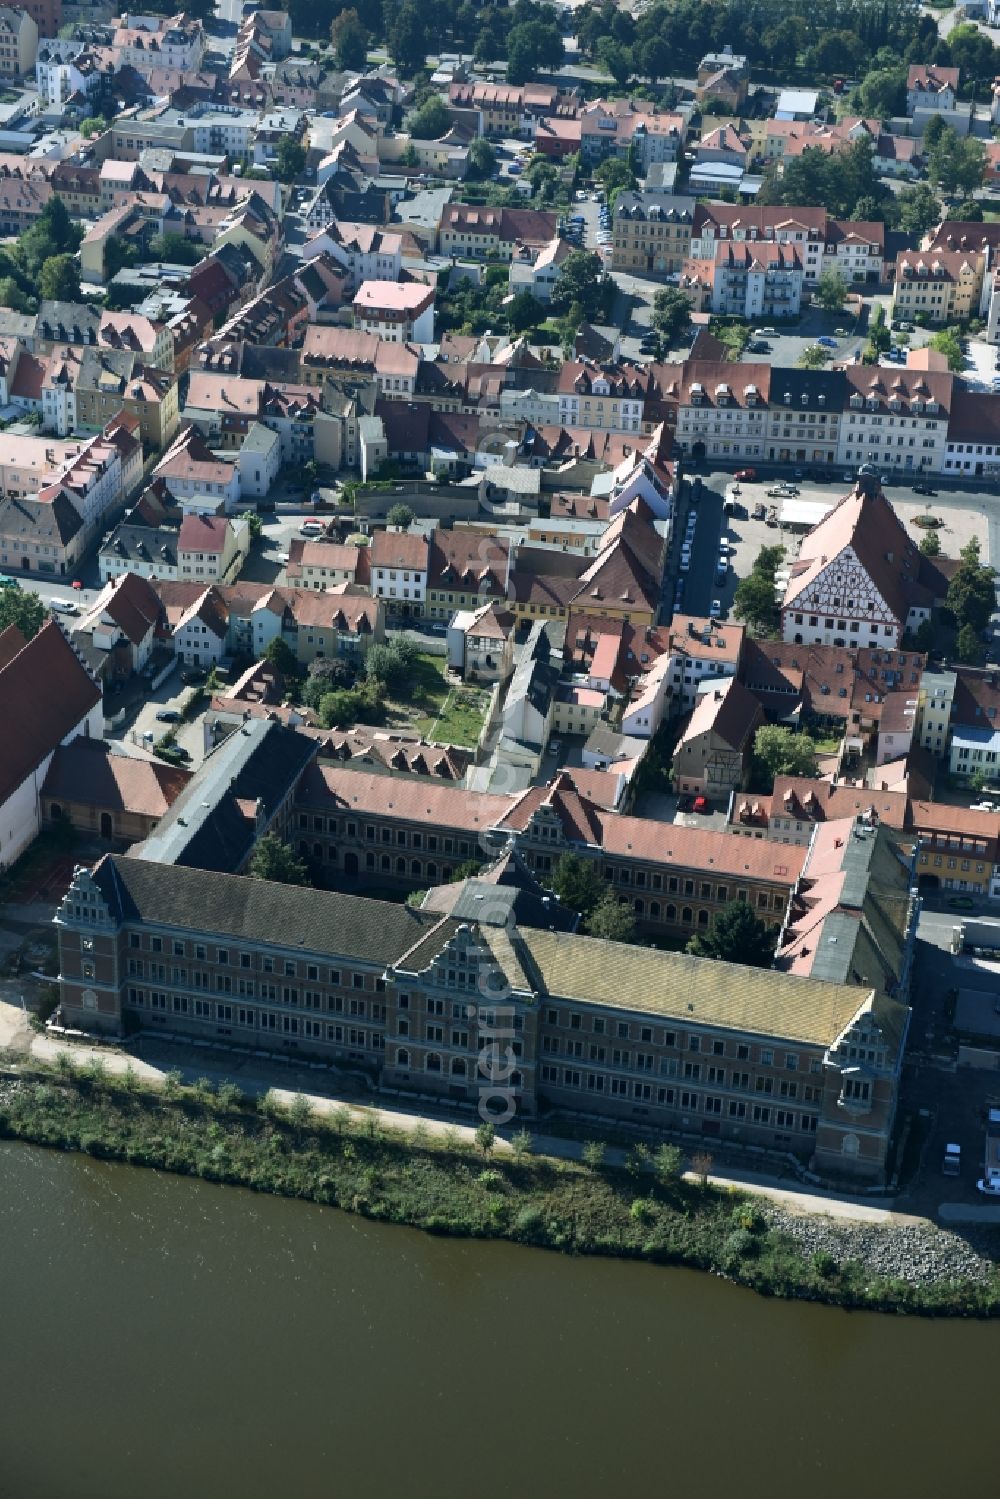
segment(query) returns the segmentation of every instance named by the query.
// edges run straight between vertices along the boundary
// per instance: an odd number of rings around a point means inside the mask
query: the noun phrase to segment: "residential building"
[[[68,744],[79,736],[103,739],[104,721],[101,690],[57,622],[50,618],[29,642],[15,625],[0,632],[0,714],[7,725],[16,725],[16,732],[5,732],[0,760],[0,868],[9,869],[36,837],[42,825],[41,792],[53,756],[59,746]]]
[[[513,544],[509,540],[467,531],[438,529],[431,535],[427,571],[426,614],[430,619],[451,620],[456,611],[477,610],[491,602],[501,603],[505,598],[514,560]]]
[[[370,585],[373,596],[383,601],[389,616],[418,616],[424,614],[427,592],[430,548],[427,535],[417,531],[401,531],[388,529],[375,532],[370,547]]]
[[[763,458],[768,425],[771,381],[775,373],[767,363],[733,365],[721,358],[717,360],[689,359],[684,365],[678,394],[676,440],[678,449],[696,459],[710,457],[724,460]]]
[[[906,112],[911,118],[919,112],[952,112],[955,108],[960,76],[959,68],[943,67],[936,64],[911,64],[908,70]]]
[[[492,602],[471,610],[458,610],[448,624],[448,664],[461,672],[464,679],[483,683],[504,682],[511,673],[513,658],[515,615],[501,606]]]
[[[35,20],[26,8],[3,6],[0,10],[0,78],[10,81],[25,79],[34,71],[38,44],[38,27]]]
[[[899,470],[916,473],[943,473],[956,383],[954,376],[945,371],[851,365],[842,372],[847,389],[840,422],[837,465],[851,468],[868,463],[878,471]]]
[[[215,456],[194,427],[188,427],[176,438],[154,470],[154,477],[164,480],[175,497],[189,508],[216,511],[221,508],[229,513],[238,508],[240,497],[240,471],[236,465]]]
[[[690,717],[683,729],[673,754],[674,782],[681,794],[703,795],[711,801],[722,800],[745,785],[748,778],[756,730],[765,720],[759,701],[733,676],[718,685],[706,685],[699,695]]]
[[[689,712],[695,707],[703,683],[736,675],[742,655],[745,636],[745,626],[738,624],[675,614],[670,626],[667,647],[665,653],[669,666],[666,682],[670,694],[672,711],[679,713]]]
[[[448,203],[443,209],[439,227],[437,248],[442,255],[483,259],[511,261],[516,245],[532,246],[540,250],[556,237],[558,215],[552,212],[530,209]]]
[[[147,580],[135,573],[126,572],[106,583],[73,628],[74,639],[90,641],[91,658],[102,656],[101,677],[105,683],[121,682],[142,671],[147,664],[156,645],[158,632],[163,621],[163,611],[155,591]]]
[[[930,251],[904,251],[897,257],[892,309],[893,320],[913,320],[919,315],[941,325],[963,322],[978,314],[982,297],[986,259],[980,254],[935,249]]]
[[[230,582],[237,577],[246,560],[251,545],[249,523],[246,519],[221,515],[188,513],[182,520],[177,541],[177,576],[181,581]]]
[[[273,591],[252,609],[251,622],[254,653],[262,657],[271,640],[279,636],[288,644],[300,665],[307,667],[317,657],[346,657],[359,665],[370,646],[384,641],[385,613],[381,600],[351,589],[350,585],[343,584],[321,592],[301,590]]]
[[[922,675],[914,734],[919,747],[939,757],[948,754],[950,731],[950,723],[958,679],[955,671],[944,669],[935,670],[925,669]]]
[[[644,405],[649,385],[649,374],[638,367],[625,363],[615,366],[596,365],[589,361],[568,361],[561,366],[558,379],[559,421],[565,427],[601,428],[626,432],[642,431]]]
[[[364,281],[358,289],[353,304],[355,327],[363,332],[376,334],[390,342],[423,344],[432,342],[434,335],[434,317],[435,289],[421,282]]]
[[[785,319],[797,316],[801,305],[804,272],[801,257],[794,246],[768,241],[734,243],[725,240],[716,245],[714,259],[701,261],[690,259],[683,268],[684,277],[705,287],[706,311],[753,320],[771,317]]]
[[[613,211],[613,249],[611,270],[645,274],[671,274],[679,272],[691,253],[692,226],[698,206],[694,199],[678,197],[659,192],[626,192],[617,195]]]
[[[350,584],[361,583],[367,580],[369,572],[369,548],[350,544],[340,544],[325,538],[310,539],[294,538],[289,542],[289,560],[285,570],[287,586],[322,591],[345,583]]]

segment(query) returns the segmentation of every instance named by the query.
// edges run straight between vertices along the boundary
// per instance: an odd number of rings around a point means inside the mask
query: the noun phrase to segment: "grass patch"
[[[395,697],[387,703],[387,714],[394,727],[406,726],[424,737],[461,747],[473,748],[478,741],[490,695],[478,689],[451,685],[447,679],[445,657],[419,652],[415,658],[405,698]]]
[[[150,1090],[130,1071],[112,1075],[99,1063],[78,1072],[66,1055],[52,1068],[35,1063],[0,1075],[0,1135],[35,1143],[335,1206],[381,1221],[404,1223],[438,1234],[508,1240],[567,1252],[609,1255],[709,1270],[765,1294],[822,1300],[845,1306],[944,1315],[1000,1315],[1000,1276],[983,1283],[953,1282],[921,1287],[877,1277],[855,1262],[839,1263],[829,1255],[804,1256],[792,1238],[771,1228],[759,1204],[741,1193],[693,1186],[677,1178],[672,1151],[652,1157],[647,1147],[633,1147],[627,1168],[605,1168],[597,1149],[592,1167],[521,1153],[486,1158],[449,1131],[442,1137],[389,1133],[374,1116],[342,1109],[320,1120],[300,1096],[284,1111],[270,1097],[255,1103],[230,1082],[214,1090],[207,1078],[183,1088],[177,1075],[167,1075],[162,1092]]]

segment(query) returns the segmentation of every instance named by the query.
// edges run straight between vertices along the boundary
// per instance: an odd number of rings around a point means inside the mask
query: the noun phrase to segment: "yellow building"
[[[905,251],[897,259],[892,313],[894,319],[914,320],[920,313],[934,323],[948,324],[967,320],[978,313],[986,261],[981,254],[958,251]]]

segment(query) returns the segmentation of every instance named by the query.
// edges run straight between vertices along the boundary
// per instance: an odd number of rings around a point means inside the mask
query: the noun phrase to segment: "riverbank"
[[[132,1073],[114,1074],[99,1064],[78,1070],[62,1058],[52,1069],[32,1063],[0,1075],[0,1135],[39,1144],[338,1207],[374,1220],[411,1225],[436,1234],[499,1239],[576,1254],[593,1254],[686,1266],[718,1274],[766,1295],[803,1298],[848,1307],[938,1315],[1000,1316],[1000,1275],[992,1261],[955,1236],[928,1229],[844,1226],[765,1208],[745,1195],[682,1180],[674,1153],[633,1152],[625,1168],[606,1166],[593,1150],[590,1165],[532,1155],[527,1138],[501,1157],[472,1148],[453,1131],[433,1138],[418,1130],[406,1136],[382,1129],[373,1115],[362,1121],[345,1108],[321,1119],[301,1097],[284,1110],[271,1098],[249,1101],[234,1085],[181,1087],[173,1076],[157,1092]]]

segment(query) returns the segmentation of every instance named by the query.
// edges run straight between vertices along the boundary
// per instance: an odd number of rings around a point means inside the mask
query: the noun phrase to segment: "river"
[[[696,1272],[565,1257],[506,1245],[442,1240],[303,1204],[4,1142],[0,1146],[0,1494],[5,1499],[254,1499],[336,1495],[357,1499],[512,1499],[545,1495],[608,1499],[639,1493],[779,1499],[905,1494],[910,1499],[993,1492],[998,1325],[880,1317],[763,1299]]]

